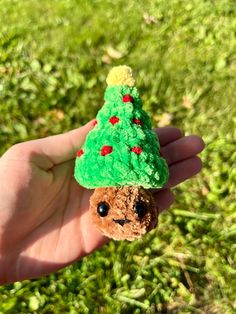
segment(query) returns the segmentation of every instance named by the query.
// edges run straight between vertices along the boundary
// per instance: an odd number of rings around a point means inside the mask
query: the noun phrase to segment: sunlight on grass
[[[236,21],[236,8],[235,1],[186,0],[126,1],[97,0],[92,2],[79,0],[43,1],[2,0],[0,10],[0,147],[1,154],[14,143],[58,133],[78,127],[94,117],[102,104],[106,76],[112,65],[127,64],[134,69],[137,85],[145,107],[151,116],[154,126],[177,125],[187,134],[194,133],[202,135],[206,143],[206,150],[202,153],[204,169],[201,175],[175,189],[176,202],[172,208],[160,217],[159,227],[144,238],[133,243],[113,242],[79,262],[59,272],[36,280],[19,282],[0,288],[0,313],[136,313],[235,313],[236,309],[236,262],[235,165],[236,61],[235,57],[236,45],[235,33]]]

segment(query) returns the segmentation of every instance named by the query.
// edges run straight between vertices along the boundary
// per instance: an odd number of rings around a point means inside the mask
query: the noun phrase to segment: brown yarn
[[[105,235],[116,240],[122,240],[126,239],[130,241],[139,238],[157,225],[157,220],[158,212],[151,192],[141,187],[110,187],[106,188],[97,188],[92,196],[90,200],[90,211],[93,221],[99,230]],[[98,206],[100,202],[104,202],[109,206],[109,210],[107,216],[103,217],[100,216],[97,211]],[[139,218],[139,217],[135,210],[137,202],[142,203],[147,210],[143,218]]]

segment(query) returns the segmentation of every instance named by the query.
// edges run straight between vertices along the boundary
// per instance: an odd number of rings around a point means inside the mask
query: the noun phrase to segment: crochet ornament
[[[122,240],[126,239],[131,241],[145,234],[156,226],[158,213],[153,196],[149,189],[163,187],[168,180],[168,168],[164,159],[160,157],[160,146],[156,135],[152,130],[149,116],[142,109],[142,103],[136,87],[131,68],[124,66],[113,67],[106,80],[108,85],[104,97],[105,103],[98,113],[94,125],[94,129],[89,133],[83,146],[77,153],[75,169],[75,178],[81,186],[95,190],[90,200],[90,210],[93,221],[99,230],[105,235],[116,240]]]

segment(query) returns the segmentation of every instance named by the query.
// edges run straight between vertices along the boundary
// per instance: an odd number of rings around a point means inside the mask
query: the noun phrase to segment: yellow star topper
[[[129,67],[125,65],[120,65],[122,66],[117,66],[113,68],[112,68],[107,77],[106,81],[108,85],[108,86],[117,85],[121,85],[134,86],[135,84],[135,79],[133,78],[132,69]]]

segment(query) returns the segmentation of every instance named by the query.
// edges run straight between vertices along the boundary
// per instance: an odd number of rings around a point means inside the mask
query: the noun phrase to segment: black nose
[[[122,226],[124,226],[125,223],[129,223],[131,221],[127,219],[113,219],[113,221],[121,225]]]

